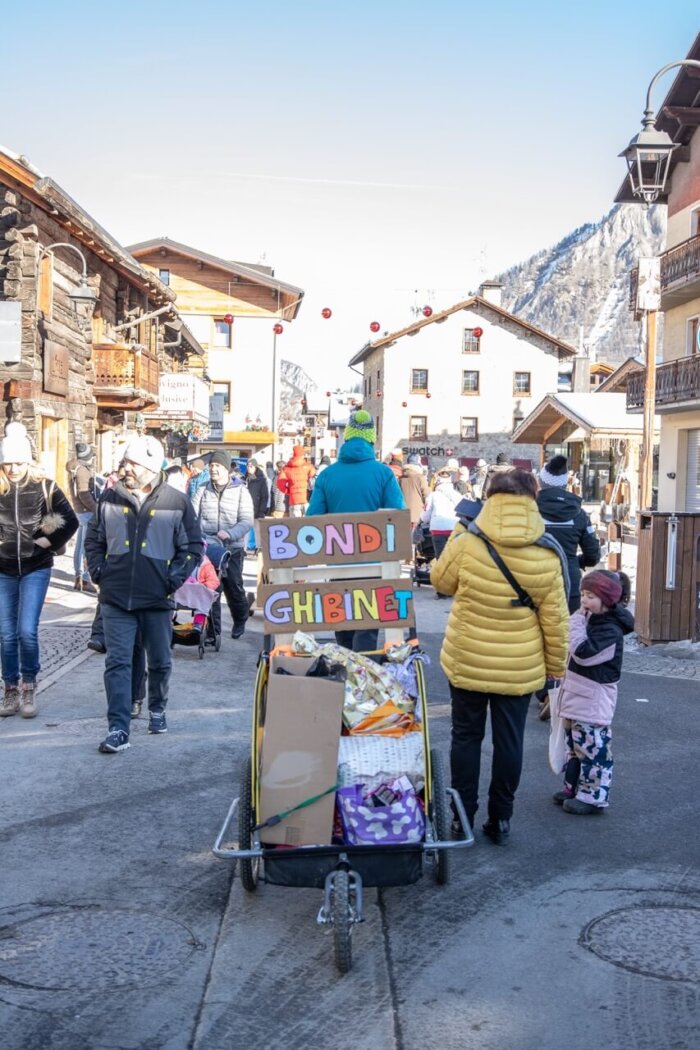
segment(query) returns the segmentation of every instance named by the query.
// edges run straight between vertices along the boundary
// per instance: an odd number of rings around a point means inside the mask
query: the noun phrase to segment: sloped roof
[[[209,265],[233,276],[244,278],[249,282],[291,296],[297,300],[292,318],[296,316],[304,295],[304,290],[274,277],[274,272],[268,267],[259,267],[223,259],[166,237],[160,237],[130,245],[128,249],[136,258],[162,248]],[[286,304],[288,308],[293,304]]]
[[[630,356],[623,362],[602,382],[598,386],[595,392],[598,393],[614,392],[625,389],[627,380],[631,375],[644,370],[644,362],[636,356]]]
[[[349,363],[350,367],[362,362],[374,351],[391,345],[405,336],[412,336],[431,324],[439,324],[458,311],[472,309],[478,314],[507,320],[519,326],[525,335],[544,339],[560,352],[573,356],[577,354],[576,349],[569,344],[552,336],[535,326],[527,322],[492,302],[475,295],[427,318],[423,318],[401,329],[368,343],[352,357]]]
[[[665,192],[658,197],[658,204],[667,201],[670,192],[672,172],[677,164],[689,161],[689,144],[697,128],[700,117],[700,69],[693,67],[680,67],[667,95],[658,111],[658,116],[654,126],[659,130],[665,131],[678,146],[672,153]],[[627,174],[615,197],[615,203],[642,203],[632,194],[629,178]],[[700,60],[700,34],[699,32],[685,58],[693,60]],[[643,96],[640,89],[640,112],[642,109]]]
[[[539,444],[555,440],[555,436],[562,440],[579,428],[587,434],[642,434],[642,419],[640,415],[628,413],[625,393],[609,393],[602,395],[596,391],[588,393],[566,393],[548,394],[519,425],[511,436],[514,443],[534,443]]]

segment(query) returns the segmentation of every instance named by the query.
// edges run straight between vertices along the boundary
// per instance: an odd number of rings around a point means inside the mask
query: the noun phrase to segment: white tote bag
[[[550,723],[548,758],[551,771],[558,775],[562,773],[566,765],[566,755],[567,749],[564,724],[564,720],[556,712],[559,686],[549,689]]]

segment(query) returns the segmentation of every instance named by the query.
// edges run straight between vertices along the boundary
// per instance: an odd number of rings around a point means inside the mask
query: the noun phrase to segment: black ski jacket
[[[570,583],[569,608],[572,613],[580,606],[580,589],[581,567],[593,567],[600,561],[600,544],[593,526],[588,515],[582,508],[582,498],[564,489],[554,488],[545,488],[537,494],[537,505],[544,522],[546,532],[556,539],[566,555]],[[579,560],[579,547],[581,551],[581,560]]]

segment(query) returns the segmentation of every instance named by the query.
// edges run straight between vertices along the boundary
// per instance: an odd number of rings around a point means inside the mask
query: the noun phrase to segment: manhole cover
[[[593,920],[584,928],[579,941],[583,946],[601,958],[615,965],[636,973],[668,980],[696,982],[700,981],[700,908],[649,904],[615,910]]]
[[[0,984],[36,990],[84,990],[149,983],[184,965],[196,947],[196,941],[191,932],[179,922],[142,912],[102,908],[98,906],[67,906],[0,926]]]

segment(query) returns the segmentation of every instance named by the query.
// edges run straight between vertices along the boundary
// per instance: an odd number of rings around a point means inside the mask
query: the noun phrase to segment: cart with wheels
[[[324,893],[316,921],[333,929],[335,964],[343,974],[352,967],[352,927],[363,920],[363,890],[367,887],[406,886],[420,880],[427,860],[437,884],[448,884],[453,853],[475,842],[459,796],[447,785],[441,754],[430,747],[425,682],[421,660],[415,660],[417,732],[411,733],[413,750],[422,757],[420,800],[424,816],[424,829],[418,839],[403,842],[349,844],[327,833],[327,841],[298,842],[280,840],[270,845],[270,828],[291,823],[300,810],[327,807],[338,785],[319,784],[308,797],[289,799],[289,806],[271,815],[264,811],[266,722],[273,717],[270,708],[282,688],[274,673],[282,644],[291,640],[291,627],[310,633],[327,628],[330,611],[335,610],[333,623],[346,630],[348,621],[339,623],[337,609],[353,615],[359,609],[375,611],[375,616],[362,619],[363,630],[372,622],[386,630],[386,646],[372,655],[381,664],[391,646],[405,642],[404,630],[409,630],[416,648],[411,584],[400,579],[397,561],[406,545],[410,548],[410,528],[407,512],[377,512],[365,515],[349,515],[299,519],[283,519],[263,524],[263,550],[269,583],[260,587],[259,600],[269,633],[258,663],[254,692],[251,751],[241,771],[238,796],[233,800],[214,844],[215,856],[237,861],[242,887],[254,894],[261,880],[273,885],[318,888]],[[451,838],[452,813],[460,822],[463,838]],[[322,542],[319,536],[339,535],[342,543]],[[373,562],[357,560],[366,550],[370,546]],[[324,565],[318,566],[318,550],[324,550]],[[287,566],[281,563],[280,552],[289,560]]]

